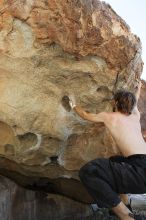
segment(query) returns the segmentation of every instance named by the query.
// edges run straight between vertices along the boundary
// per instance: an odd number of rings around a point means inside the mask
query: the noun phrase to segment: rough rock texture
[[[66,109],[62,103],[62,99],[65,95],[74,94],[76,98],[77,103],[90,112],[111,111],[112,109],[110,101],[115,91],[121,88],[129,89],[135,93],[136,79],[140,77],[142,71],[141,48],[141,44],[139,38],[132,34],[129,28],[121,18],[114,12],[110,6],[103,2],[96,0],[80,0],[76,1],[68,0],[63,0],[59,1],[55,0],[25,0],[21,1],[1,0],[0,5],[0,122],[0,151],[1,157],[0,162],[3,168],[2,174],[4,175],[5,166],[17,173],[13,177],[9,171],[6,176],[16,180],[20,174],[27,176],[27,182],[32,176],[45,177],[50,181],[59,178],[65,178],[69,181],[78,180],[78,171],[81,166],[87,162],[97,157],[108,157],[112,155],[119,154],[117,147],[108,130],[101,124],[95,124],[83,121],[73,112]],[[19,178],[19,183],[23,184],[23,178]],[[64,188],[68,186],[67,182],[64,186]],[[11,166],[7,166],[10,162]]]
[[[67,220],[72,219],[70,220],[77,219],[92,219],[93,215],[93,212],[90,206],[72,200],[58,195],[48,194],[40,192],[36,192],[19,187],[13,182],[4,177],[0,176],[0,219],[3,220],[49,220],[47,219],[54,220]],[[103,219],[99,217],[105,216],[99,212],[98,218]]]
[[[0,175],[0,219],[3,220],[62,220],[109,220],[107,219],[114,220],[119,220],[114,216],[109,216],[109,209],[98,209],[95,205],[84,204],[70,199],[63,196],[43,192],[39,191],[26,190],[8,179]],[[146,213],[146,209],[145,205],[146,195],[142,197],[141,195],[130,195],[132,208],[134,212],[140,213],[141,215],[145,215],[141,219],[145,220]]]
[[[138,105],[139,103],[139,110],[141,114],[141,124],[143,135],[146,142],[146,82],[144,81],[142,81],[142,85],[140,97],[139,101]]]

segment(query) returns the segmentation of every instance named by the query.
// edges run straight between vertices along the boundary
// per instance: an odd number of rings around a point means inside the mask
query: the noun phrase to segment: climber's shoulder
[[[105,124],[110,123],[114,120],[117,118],[115,117],[118,117],[116,113],[114,112],[101,112],[97,114],[96,119],[98,119],[100,121],[104,122]]]
[[[116,122],[114,121],[116,121],[121,117],[121,113],[117,112],[104,112],[104,123],[107,124],[112,124]]]

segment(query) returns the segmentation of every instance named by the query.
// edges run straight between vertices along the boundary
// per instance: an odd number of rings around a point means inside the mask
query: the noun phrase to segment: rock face
[[[49,220],[47,219],[56,220],[75,220],[73,219],[80,220],[108,220],[106,219],[114,220],[119,219],[113,216],[109,218],[109,210],[105,209],[95,212],[95,205],[93,206],[89,204],[84,204],[70,199],[60,195],[50,194],[40,192],[36,192],[31,190],[27,190],[19,186],[12,181],[0,175],[0,219],[3,220],[18,220],[27,220],[25,219],[34,220]],[[136,195],[131,195],[130,197],[132,202],[131,203],[133,210],[138,212],[142,214],[146,213],[146,209],[145,204],[146,196]],[[94,213],[92,208],[94,206]]]
[[[141,44],[139,38],[132,34],[129,28],[125,23],[112,9],[108,4],[97,0],[93,1],[89,0],[69,1],[64,0],[60,1],[54,0],[26,0],[22,1],[2,0],[0,4],[0,104],[0,150],[1,158],[0,163],[3,168],[2,174],[5,175],[5,167],[7,163],[11,163],[9,169],[15,172],[28,177],[44,177],[50,180],[62,178],[69,180],[78,180],[78,171],[81,166],[87,162],[97,157],[108,157],[112,155],[119,154],[117,147],[108,130],[101,124],[95,124],[87,122],[78,117],[75,113],[66,109],[62,102],[62,97],[70,95],[74,95],[78,104],[87,110],[96,113],[103,111],[112,111],[110,101],[115,91],[121,88],[129,89],[135,93],[136,79],[140,77],[142,71],[141,48]],[[8,171],[6,176],[17,180],[17,174],[14,178]],[[23,177],[19,182],[23,185]],[[71,189],[66,196],[71,193]]]
[[[141,113],[141,124],[143,135],[146,142],[146,114],[145,110],[146,106],[146,82],[144,81],[142,81],[142,85],[140,97],[138,105],[139,104],[138,108],[139,106],[139,110]]]
[[[46,220],[50,219],[52,220],[56,220],[60,219],[61,220],[85,219],[92,219],[93,215],[93,211],[89,205],[82,204],[62,196],[51,194],[47,195],[46,193],[36,192],[29,190],[24,189],[18,186],[14,183],[6,178],[0,176],[0,220],[27,220],[25,219],[33,220]],[[101,217],[104,215],[102,213]],[[99,217],[100,220],[100,214]]]

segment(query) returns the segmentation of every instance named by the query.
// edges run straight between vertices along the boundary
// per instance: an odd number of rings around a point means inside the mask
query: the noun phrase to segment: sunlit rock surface
[[[87,122],[78,117],[75,113],[65,108],[62,102],[62,97],[70,95],[74,95],[77,103],[88,111],[95,113],[103,111],[111,111],[112,107],[110,101],[114,93],[119,89],[129,89],[134,92],[137,82],[142,72],[141,45],[139,38],[132,34],[126,23],[114,12],[110,6],[103,2],[96,0],[97,1],[81,0],[77,1],[37,0],[27,0],[21,1],[1,0],[0,5],[0,122],[0,146],[1,162],[3,169],[1,174],[5,175],[5,167],[19,174],[26,175],[28,177],[45,177],[50,181],[56,179],[63,178],[68,181],[63,185],[65,191],[70,181],[74,180],[78,181],[78,171],[81,166],[87,162],[97,157],[108,157],[119,153],[116,145],[108,130],[101,124],[95,124]],[[6,176],[17,181],[17,175],[13,177],[9,171]],[[18,178],[20,184],[24,185],[23,178]],[[74,188],[66,195],[69,196]],[[83,195],[79,199],[85,200]]]

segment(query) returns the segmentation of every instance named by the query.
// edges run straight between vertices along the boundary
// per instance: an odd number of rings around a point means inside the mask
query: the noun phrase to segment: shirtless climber
[[[79,175],[82,182],[99,207],[104,207],[109,208],[122,220],[128,220],[137,219],[136,215],[133,214],[125,205],[121,200],[118,195],[119,194],[131,193],[134,194],[141,194],[146,193],[146,143],[145,143],[141,132],[140,119],[140,112],[138,111],[137,104],[140,93],[141,85],[139,81],[137,90],[136,95],[126,91],[118,91],[114,96],[113,112],[102,112],[98,114],[87,113],[80,107],[75,104],[74,100],[70,98],[70,105],[73,110],[81,117],[86,120],[93,122],[103,122],[108,129],[115,140],[123,156],[115,156],[108,158],[98,158],[85,164],[79,171]]]

